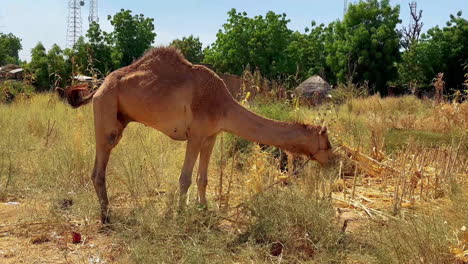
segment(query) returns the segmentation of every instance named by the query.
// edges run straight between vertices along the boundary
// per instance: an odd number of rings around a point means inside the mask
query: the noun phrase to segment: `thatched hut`
[[[312,104],[318,104],[322,102],[327,96],[331,90],[331,85],[321,77],[316,75],[310,77],[299,85],[294,91],[295,95],[304,100]]]

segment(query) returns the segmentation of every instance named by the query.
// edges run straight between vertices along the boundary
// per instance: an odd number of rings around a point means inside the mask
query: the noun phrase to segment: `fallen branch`
[[[360,203],[356,201],[352,200],[345,200],[338,197],[333,197],[333,199],[347,204],[352,206],[356,208],[362,209],[371,219],[376,220],[375,215],[379,215],[381,217],[385,220],[388,220],[389,218],[393,219],[397,219],[397,218],[390,215],[384,213],[378,210],[367,207]]]

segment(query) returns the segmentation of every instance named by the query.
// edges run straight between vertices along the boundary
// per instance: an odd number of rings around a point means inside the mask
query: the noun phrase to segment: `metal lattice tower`
[[[98,0],[90,0],[89,3],[89,15],[88,19],[90,24],[93,22],[99,22],[98,11]]]
[[[82,26],[81,7],[84,6],[84,0],[69,0],[68,3],[68,15],[67,38],[67,47],[72,49],[74,45],[81,36],[82,32]]]
[[[343,14],[343,18],[347,12],[348,6],[348,1],[346,0],[344,0],[344,5]]]

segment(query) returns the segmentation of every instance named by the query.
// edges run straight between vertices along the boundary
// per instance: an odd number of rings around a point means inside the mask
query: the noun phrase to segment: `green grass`
[[[440,133],[428,131],[413,130],[401,129],[391,129],[386,133],[385,138],[386,149],[389,153],[402,148],[411,141],[419,145],[427,147],[436,147],[444,145],[450,145],[455,139],[455,141],[459,140],[456,135],[444,133]]]

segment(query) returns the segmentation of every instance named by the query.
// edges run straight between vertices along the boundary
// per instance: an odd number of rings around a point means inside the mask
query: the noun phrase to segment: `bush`
[[[452,246],[456,245],[456,236],[449,234],[453,234],[453,230],[446,220],[441,217],[434,214],[435,215],[416,215],[407,220],[400,219],[389,222],[386,227],[375,227],[375,237],[373,240],[376,244],[376,256],[380,263],[448,263],[456,263],[454,256],[450,250]]]
[[[349,99],[366,97],[368,94],[368,88],[367,84],[363,86],[358,86],[354,84],[351,83],[347,85],[341,84],[340,84],[335,88],[331,90],[330,94],[331,96],[331,101],[335,104],[342,104],[349,100]]]
[[[6,81],[2,83],[0,83],[0,102],[3,103],[9,103],[13,101],[17,96],[23,95],[28,97],[32,95],[34,91],[34,87],[25,83],[17,81]]]
[[[295,189],[286,189],[275,192],[263,193],[250,203],[250,208],[252,216],[249,231],[250,239],[252,242],[265,245],[271,255],[277,255],[281,254],[284,259],[292,260],[290,262],[300,262],[303,260],[315,260],[319,263],[326,263],[336,261],[343,259],[344,247],[341,243],[343,234],[339,229],[337,224],[334,220],[335,213],[330,202],[325,200],[316,199]]]

